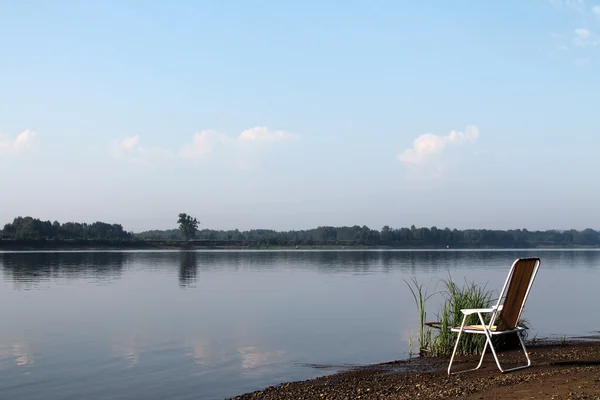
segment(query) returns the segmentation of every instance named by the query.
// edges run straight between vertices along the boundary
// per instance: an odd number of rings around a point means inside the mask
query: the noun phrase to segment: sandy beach
[[[456,398],[473,399],[600,399],[600,341],[568,341],[564,343],[539,342],[527,346],[533,364],[531,368],[503,374],[497,369],[492,356],[488,354],[480,370],[448,377],[446,370],[448,360],[433,358],[417,358],[362,367],[328,376],[300,382],[286,383],[263,390],[234,397],[235,400],[308,399],[448,399]],[[500,361],[508,367],[520,362],[523,358],[522,352],[511,350],[499,354]],[[455,365],[457,369],[469,367],[468,363],[476,363],[477,357],[461,357]]]

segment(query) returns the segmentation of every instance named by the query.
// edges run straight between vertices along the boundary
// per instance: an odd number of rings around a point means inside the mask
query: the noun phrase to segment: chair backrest
[[[541,262],[540,258],[534,257],[529,258],[519,258],[513,263],[499,298],[497,306],[502,308],[491,323],[496,325],[498,331],[511,329],[515,328],[518,322]]]

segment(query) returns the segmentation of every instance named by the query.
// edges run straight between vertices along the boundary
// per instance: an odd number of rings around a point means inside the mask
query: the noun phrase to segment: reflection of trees
[[[329,251],[295,251],[213,251],[189,253],[181,253],[195,256],[195,265],[202,270],[230,270],[237,271],[241,269],[270,270],[279,268],[310,269],[329,274],[342,273],[367,273],[371,271],[380,271],[386,273],[400,269],[410,273],[442,271],[469,263],[488,263],[495,257],[487,252],[425,251],[355,251],[351,250]],[[165,267],[170,262],[167,254],[163,254]],[[501,258],[506,265],[506,254]],[[186,262],[183,258],[179,258],[181,263]]]
[[[33,252],[31,253],[1,253],[0,257],[5,279],[13,282],[18,289],[27,289],[43,281],[62,280],[93,279],[107,281],[118,279],[122,276],[123,267],[131,255],[127,253],[115,252],[69,252],[61,253]]]
[[[582,261],[580,265],[584,267],[589,270],[596,270],[598,266],[600,263],[600,252],[596,251],[581,251],[582,255],[581,256]]]
[[[181,288],[185,288],[192,287],[195,285],[197,277],[197,257],[195,252],[183,251],[185,252],[180,252],[179,265],[179,284]]]
[[[281,269],[310,270],[325,274],[348,273],[360,274],[399,271],[410,274],[421,273],[438,273],[462,267],[475,268],[507,268],[513,260],[519,257],[534,255],[541,256],[547,268],[578,268],[595,269],[600,263],[600,251],[552,251],[542,252],[532,249],[515,251],[455,251],[451,250],[433,251],[359,251],[351,250],[317,251],[202,251],[144,252],[61,252],[0,253],[0,267],[4,272],[4,279],[13,282],[18,289],[31,287],[45,281],[55,280],[90,279],[105,281],[120,279],[126,264],[137,270],[163,270],[171,274],[179,263],[178,277],[180,288],[195,286],[198,271],[226,271],[234,273],[242,270],[265,271]]]
[[[470,251],[443,250],[439,251],[420,250],[406,251],[359,251],[351,250],[329,251],[295,251],[211,251],[194,253],[197,267],[202,270],[223,270],[236,271],[245,269],[256,270],[274,270],[281,268],[312,270],[327,274],[344,273],[359,273],[401,271],[412,274],[421,272],[428,273],[442,272],[462,267],[475,268],[508,268],[516,258],[527,256],[539,256],[540,252],[535,250],[501,251],[488,250]],[[550,261],[552,265],[567,265],[575,267],[588,267],[600,263],[600,251],[575,251],[568,250],[545,252],[541,257]],[[172,262],[165,258],[164,263]]]
[[[206,251],[184,252],[151,252],[135,253],[132,260],[145,268],[171,270],[174,264],[180,263],[180,281],[183,287],[193,283],[198,269],[206,271],[215,270],[225,270],[235,272],[242,270],[250,270],[263,271],[290,268],[302,270],[315,270],[324,274],[349,273],[390,272],[394,270],[400,270],[410,273],[443,271],[466,265],[487,266],[507,266],[517,257],[523,256],[524,252],[464,251],[358,251],[354,250],[314,251]]]

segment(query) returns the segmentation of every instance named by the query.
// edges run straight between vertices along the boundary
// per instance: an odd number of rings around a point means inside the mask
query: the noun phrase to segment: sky
[[[0,226],[26,214],[44,220],[120,223],[130,231],[176,228],[177,213],[184,212],[199,218],[201,229],[305,229],[320,226],[366,225],[373,228],[411,226],[505,229],[600,229],[600,185],[596,184],[600,167],[600,0],[408,1],[313,1],[291,2],[262,0],[180,1],[66,1],[0,0]]]

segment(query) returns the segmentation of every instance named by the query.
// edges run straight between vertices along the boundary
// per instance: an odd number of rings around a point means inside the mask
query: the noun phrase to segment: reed
[[[487,284],[481,285],[466,280],[464,285],[460,286],[450,278],[446,280],[441,280],[443,288],[440,292],[443,297],[443,302],[439,311],[436,315],[439,322],[437,333],[434,335],[431,328],[426,325],[426,302],[436,293],[428,294],[427,289],[414,278],[412,278],[412,285],[405,280],[413,295],[418,309],[420,322],[418,339],[419,351],[419,356],[426,356],[447,357],[451,355],[457,338],[457,333],[451,331],[450,328],[460,326],[463,316],[460,309],[490,308],[498,298],[494,299],[494,291],[487,288]],[[463,335],[456,352],[463,355],[481,354],[486,340],[484,335]],[[495,346],[499,349],[511,348],[519,343],[517,333],[493,338]],[[465,325],[482,324],[476,313],[467,317]],[[528,322],[522,318],[519,324],[528,329]],[[488,325],[490,316],[483,314],[484,323]]]
[[[417,342],[419,350],[419,354],[421,355],[431,347],[432,332],[430,327],[426,326],[426,302],[436,293],[429,294],[423,284],[419,284],[416,278],[411,277],[412,284],[405,280],[404,280],[411,292],[415,301],[419,315],[419,329],[417,338]]]
[[[463,316],[460,309],[477,308],[489,308],[492,304],[493,291],[487,289],[487,285],[478,285],[474,282],[469,282],[465,281],[465,285],[460,287],[450,278],[442,281],[445,289],[442,293],[444,297],[444,302],[437,316],[440,323],[440,329],[437,335],[432,339],[431,344],[430,354],[434,356],[449,356],[452,352],[457,337],[457,333],[450,331],[452,327],[460,326]],[[485,343],[485,335],[464,335],[457,350],[458,354],[480,354]],[[475,314],[467,317],[466,324],[480,324],[479,317]],[[485,323],[489,323],[489,320],[484,319]]]

